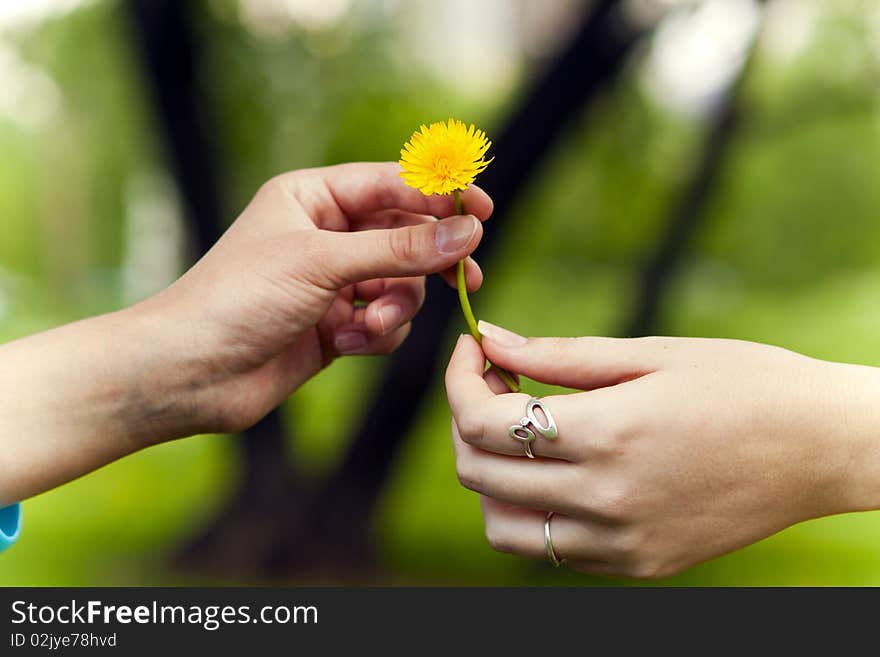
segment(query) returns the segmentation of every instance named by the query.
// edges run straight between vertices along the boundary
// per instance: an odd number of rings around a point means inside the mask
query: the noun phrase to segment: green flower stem
[[[477,321],[470,306],[469,299],[466,287],[465,270],[465,261],[462,260],[457,263],[457,286],[459,299],[462,311],[470,332],[479,342],[481,336],[478,330]]]
[[[470,304],[466,286],[465,271],[465,260],[460,260],[457,265],[457,290],[462,311],[471,335],[481,344],[481,335],[478,330],[477,321]],[[511,392],[519,392],[520,388],[515,378],[505,370],[489,362],[491,368],[505,384]],[[459,190],[454,190],[454,198],[455,210],[458,215],[464,214],[463,205]]]

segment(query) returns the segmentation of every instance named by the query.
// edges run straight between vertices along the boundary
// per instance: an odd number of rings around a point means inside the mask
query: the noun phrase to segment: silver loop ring
[[[527,457],[534,458],[530,445],[536,438],[538,434],[547,439],[552,440],[558,436],[558,430],[554,419],[548,407],[539,399],[531,397],[526,404],[525,415],[521,419],[519,424],[513,425],[509,428],[509,434],[512,439],[522,443]],[[539,408],[544,417],[542,422],[535,411]]]
[[[554,567],[558,567],[564,563],[564,559],[559,559],[557,556],[552,543],[550,525],[552,519],[555,513],[551,511],[547,515],[544,525],[544,532],[545,548],[550,562]]]
[[[526,454],[528,458],[535,458],[531,450],[530,443],[534,441],[536,437],[535,433],[528,427],[528,418],[523,418],[519,424],[511,426],[509,429],[509,433],[510,437],[522,443]]]

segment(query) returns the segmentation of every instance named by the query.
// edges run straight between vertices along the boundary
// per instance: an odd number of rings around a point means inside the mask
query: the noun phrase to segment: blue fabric
[[[19,536],[21,528],[21,509],[19,503],[5,508],[0,508],[0,552],[12,545]]]

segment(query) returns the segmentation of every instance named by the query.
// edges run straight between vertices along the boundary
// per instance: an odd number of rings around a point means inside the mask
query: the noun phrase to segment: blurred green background
[[[662,334],[743,338],[781,345],[813,356],[880,366],[880,5],[871,0],[776,0],[767,2],[752,63],[737,94],[743,114],[701,227],[663,303]],[[495,0],[477,3],[377,0],[216,0],[199,4],[200,59],[219,130],[215,138],[230,173],[223,191],[230,208],[241,208],[263,180],[283,170],[354,160],[396,160],[399,148],[418,123],[456,116],[492,132],[568,35],[566,28],[590,7],[584,1]],[[180,196],[170,175],[122,3],[110,0],[50,2],[4,0],[0,22],[0,341],[135,302],[166,285],[186,266]],[[689,179],[726,64],[711,49],[747,34],[756,19],[756,4],[743,0],[629,2],[636,17],[664,11],[659,27],[639,46],[616,84],[584,111],[508,216],[498,253],[484,265],[487,281],[473,300],[481,316],[524,333],[554,335],[615,333],[632,311],[638,266],[653,250],[671,204]],[[223,507],[231,494],[236,468],[233,436],[197,437],[149,450],[25,503],[24,536],[0,561],[1,585],[138,585],[270,582],[230,574],[198,575],[169,567],[169,556]],[[617,584],[494,553],[485,543],[477,498],[456,483],[440,377],[430,403],[411,435],[383,496],[377,529],[383,563],[382,584]],[[880,512],[814,520],[660,583],[681,585],[880,585]],[[383,365],[382,359],[338,361],[297,394],[288,411],[298,430],[290,452],[317,474],[332,469]],[[540,299],[551,285],[553,313],[522,313],[521,298]]]

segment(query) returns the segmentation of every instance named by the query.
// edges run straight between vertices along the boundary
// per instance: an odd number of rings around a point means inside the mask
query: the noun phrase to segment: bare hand
[[[193,374],[205,431],[232,431],[247,427],[277,405],[296,388],[341,354],[385,354],[397,348],[409,333],[411,320],[424,300],[424,275],[441,271],[451,284],[455,280],[450,268],[475,249],[482,235],[480,220],[488,219],[493,207],[490,198],[475,186],[463,194],[469,215],[454,217],[452,197],[426,196],[402,184],[397,163],[359,163],[287,173],[268,182],[210,252],[169,289],[143,305],[170,324],[176,318],[184,348],[201,364]],[[483,277],[476,263],[468,259],[466,272],[469,289],[478,289]]]

